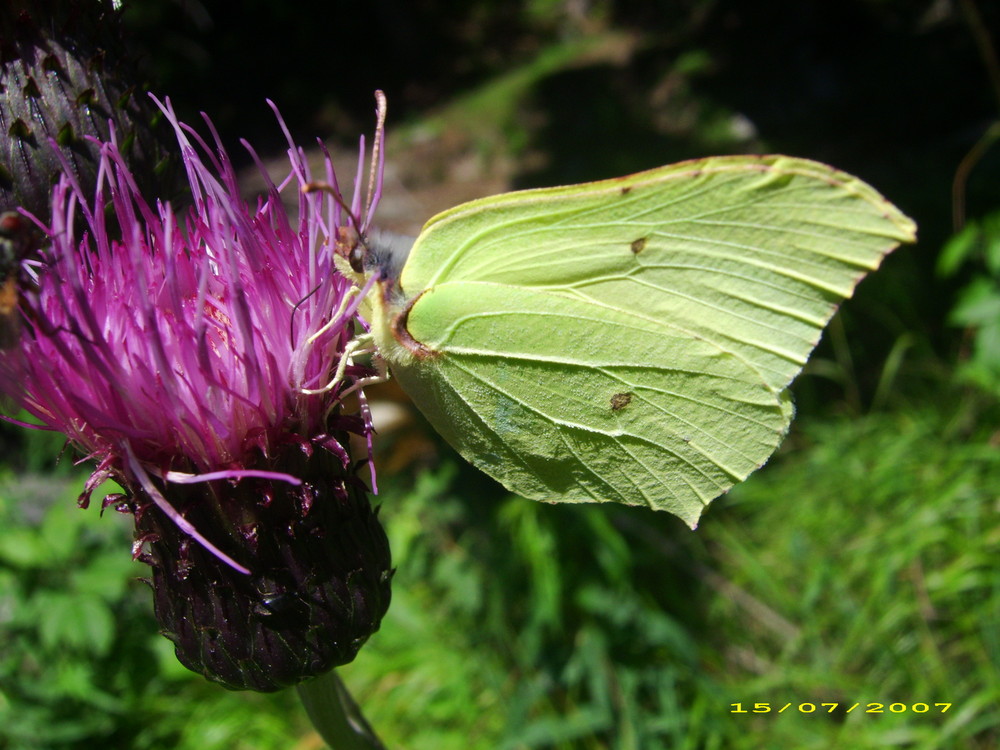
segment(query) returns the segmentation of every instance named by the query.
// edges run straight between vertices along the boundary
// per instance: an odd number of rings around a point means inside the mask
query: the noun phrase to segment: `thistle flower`
[[[379,117],[363,218],[361,200],[364,138],[351,208],[346,212],[328,154],[321,179],[331,189],[306,191],[314,176],[278,115],[288,143],[289,175],[277,185],[264,173],[268,194],[253,207],[240,198],[235,172],[209,120],[212,144],[178,121],[168,101],[160,106],[176,135],[194,202],[184,215],[142,197],[115,137],[100,144],[96,191],[75,178],[69,164],[53,193],[51,225],[44,227],[51,243],[42,261],[21,269],[32,277],[23,294],[21,347],[0,353],[0,389],[48,428],[61,431],[97,465],[79,500],[84,507],[97,485],[112,477],[127,490],[112,502],[136,519],[135,555],[151,564],[156,614],[183,664],[231,688],[267,691],[285,687],[349,661],[379,624],[389,602],[390,559],[386,537],[375,516],[349,450],[351,433],[371,445],[371,423],[360,386],[375,373],[358,363],[357,306],[363,294],[336,268],[335,249],[346,232],[365,232],[380,193],[384,99],[379,92]],[[288,217],[278,193],[298,188],[298,221]],[[88,229],[78,237],[79,213]]]

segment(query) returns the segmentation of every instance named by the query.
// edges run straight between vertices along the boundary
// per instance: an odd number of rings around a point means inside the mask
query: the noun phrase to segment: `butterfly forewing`
[[[758,368],[769,384],[784,389],[800,370],[838,303],[851,294],[856,283],[900,242],[913,240],[913,223],[863,182],[817,163],[785,157],[724,157],[672,166],[626,178],[567,188],[512,193],[461,206],[432,220],[420,238],[401,280],[406,295],[447,281],[476,280],[539,288],[572,289],[595,303],[630,311],[642,309],[737,354]]]

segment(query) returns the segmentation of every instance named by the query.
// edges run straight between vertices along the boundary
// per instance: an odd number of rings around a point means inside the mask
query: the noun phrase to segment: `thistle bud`
[[[159,113],[141,90],[136,66],[124,46],[121,12],[105,0],[3,0],[0,10],[0,207],[22,206],[38,216],[47,216],[51,191],[66,163],[83,185],[95,183],[100,147],[87,137],[108,140],[114,127],[121,149],[142,187],[149,187],[156,173],[165,170],[165,149],[153,125]]]
[[[349,662],[378,626],[389,604],[391,568],[388,540],[369,503],[364,486],[346,474],[340,464],[321,452],[307,459],[293,449],[277,463],[304,479],[300,487],[264,479],[244,479],[234,486],[224,481],[173,489],[169,499],[201,533],[211,538],[227,540],[226,548],[251,571],[249,576],[239,572],[191,540],[150,501],[135,509],[137,538],[148,545],[156,614],[165,635],[174,642],[177,656],[186,667],[230,688],[269,691],[284,688]]]

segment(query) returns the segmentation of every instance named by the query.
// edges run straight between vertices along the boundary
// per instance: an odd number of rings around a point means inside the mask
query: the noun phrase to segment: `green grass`
[[[436,113],[399,129],[396,136],[408,142],[445,137],[471,138],[475,152],[487,162],[500,157],[517,158],[530,140],[530,129],[522,122],[525,104],[540,84],[553,75],[600,60],[609,60],[628,52],[634,44],[625,34],[607,31],[602,33],[579,37],[571,37],[543,48],[534,58],[472,90],[454,97],[449,104]]]
[[[811,748],[859,747],[956,748],[994,748],[1000,736],[1000,584],[995,560],[1000,535],[1000,463],[989,423],[977,434],[954,434],[950,410],[944,405],[812,426],[805,431],[806,445],[748,483],[705,524],[716,565],[726,584],[752,598],[719,596],[705,622],[711,633],[729,635],[722,644],[731,657],[717,665],[735,702],[769,701],[776,704],[829,701],[885,703],[885,713],[826,716],[799,714],[733,717],[753,736],[769,736],[776,746]],[[953,703],[945,714],[889,713],[889,703]]]

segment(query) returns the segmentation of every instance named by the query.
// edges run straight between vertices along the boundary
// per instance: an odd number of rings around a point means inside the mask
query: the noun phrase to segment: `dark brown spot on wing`
[[[620,411],[628,406],[632,399],[632,394],[627,392],[623,393],[618,393],[613,395],[610,401],[612,411]]]

